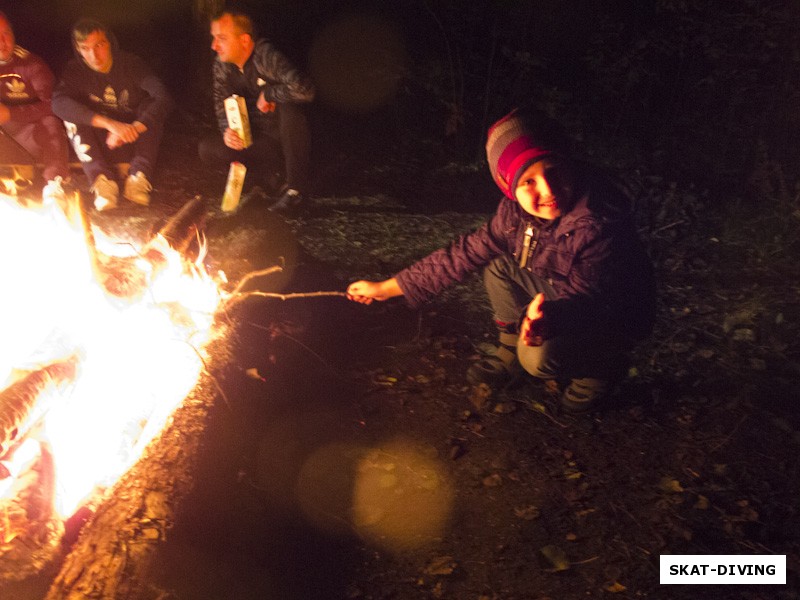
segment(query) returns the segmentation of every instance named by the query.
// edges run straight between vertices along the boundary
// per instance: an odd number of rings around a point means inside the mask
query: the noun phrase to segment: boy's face
[[[558,201],[564,201],[562,187],[557,173],[558,169],[546,159],[535,162],[529,166],[520,177],[515,192],[515,196],[520,205],[527,213],[545,220],[553,220],[561,216],[561,208]]]
[[[76,48],[86,64],[93,70],[102,73],[108,73],[111,68],[113,60],[111,45],[104,31],[92,31],[84,40],[76,42]]]

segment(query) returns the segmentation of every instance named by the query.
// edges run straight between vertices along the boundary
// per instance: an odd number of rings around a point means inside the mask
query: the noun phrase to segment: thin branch
[[[285,294],[259,291],[253,291],[237,294],[227,300],[226,305],[232,302],[242,300],[252,296],[276,298],[283,300],[302,298],[321,297],[328,296],[347,297],[346,292],[334,291],[323,291],[300,293],[289,293]]]
[[[257,277],[283,271],[283,266],[279,265],[274,265],[274,266],[264,269],[247,273],[231,293],[231,296],[237,296],[242,288],[251,280]]]

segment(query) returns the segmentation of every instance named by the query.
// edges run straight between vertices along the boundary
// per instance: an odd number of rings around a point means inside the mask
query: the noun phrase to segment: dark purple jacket
[[[640,339],[651,331],[655,312],[655,287],[651,263],[639,239],[631,218],[631,202],[616,186],[599,177],[593,177],[570,211],[553,221],[539,220],[523,210],[518,203],[504,197],[491,219],[475,231],[461,236],[448,247],[436,251],[397,274],[396,278],[408,302],[415,307],[435,296],[445,287],[459,281],[501,255],[510,255],[526,269],[549,282],[556,292],[556,299],[544,302],[542,308],[549,331],[556,335],[588,327],[617,332],[630,339]],[[521,262],[526,229],[531,239],[525,260]]]

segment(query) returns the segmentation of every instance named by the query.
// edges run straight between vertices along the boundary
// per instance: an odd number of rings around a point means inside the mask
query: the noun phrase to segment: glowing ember
[[[202,350],[211,336],[214,313],[221,299],[218,286],[199,264],[190,264],[162,239],[149,244],[145,259],[131,244],[96,238],[100,255],[124,260],[131,273],[125,275],[143,283],[142,294],[112,294],[97,279],[97,267],[80,227],[70,222],[59,207],[22,208],[13,198],[0,194],[0,263],[4,289],[0,303],[0,389],[6,388],[23,376],[58,361],[77,360],[76,377],[66,385],[48,387],[47,410],[34,436],[51,447],[56,477],[56,511],[66,518],[92,493],[115,482],[139,458],[148,442],[161,431],[170,415],[193,388],[203,367]],[[29,445],[24,447],[25,455],[36,455]]]

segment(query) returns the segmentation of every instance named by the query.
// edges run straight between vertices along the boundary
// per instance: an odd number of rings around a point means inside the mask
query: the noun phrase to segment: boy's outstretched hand
[[[350,284],[347,289],[347,298],[352,301],[358,302],[364,304],[371,304],[374,300],[383,301],[390,298],[404,295],[395,278],[391,278],[380,282],[376,282],[361,280]]]

